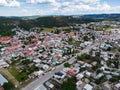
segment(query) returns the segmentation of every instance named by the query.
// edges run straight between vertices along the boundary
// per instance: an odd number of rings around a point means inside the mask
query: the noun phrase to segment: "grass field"
[[[17,80],[20,82],[25,81],[28,77],[26,73],[19,73],[15,67],[11,66],[8,68],[8,70],[16,79]]]
[[[54,31],[59,28],[55,27],[51,28],[46,28],[44,27],[42,32],[49,32]],[[61,29],[66,30],[70,29],[71,28],[67,26],[65,27],[61,27]]]
[[[56,28],[42,28],[45,29],[41,32],[51,32],[56,30]]]

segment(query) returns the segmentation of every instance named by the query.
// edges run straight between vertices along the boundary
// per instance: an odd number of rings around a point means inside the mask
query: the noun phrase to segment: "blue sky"
[[[93,14],[110,13],[120,13],[120,0],[0,0],[0,16],[24,16],[41,15],[74,15],[89,14]]]

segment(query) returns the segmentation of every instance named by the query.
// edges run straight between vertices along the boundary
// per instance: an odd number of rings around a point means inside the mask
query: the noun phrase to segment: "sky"
[[[120,13],[120,0],[0,0],[0,16],[25,16],[42,15],[40,16],[47,15],[75,15],[92,14],[105,14],[116,13]]]

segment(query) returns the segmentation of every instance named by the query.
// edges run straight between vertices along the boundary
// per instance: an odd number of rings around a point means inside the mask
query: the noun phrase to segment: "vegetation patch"
[[[16,79],[17,80],[20,82],[21,82],[25,81],[28,77],[26,73],[24,72],[18,72],[16,68],[14,66],[10,66],[8,69],[8,70]]]
[[[76,90],[76,78],[75,77],[71,77],[73,78],[69,78],[66,82],[65,80],[61,86],[61,90]]]

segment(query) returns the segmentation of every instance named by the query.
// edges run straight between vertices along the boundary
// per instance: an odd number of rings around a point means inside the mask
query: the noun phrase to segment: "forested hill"
[[[10,30],[15,27],[18,26],[25,29],[25,30],[29,30],[30,28],[37,27],[56,27],[69,26],[71,25],[84,23],[95,22],[105,20],[119,20],[120,22],[120,14],[95,14],[91,15],[84,15],[80,16],[82,15],[78,16],[80,15],[68,16],[46,16],[42,17],[36,16],[37,17],[33,16],[34,19],[33,20],[31,15],[31,17],[27,16],[29,17],[0,17],[0,33],[4,31],[5,30]]]
[[[48,16],[46,17],[40,17],[36,19],[29,19],[25,18],[27,19],[16,18],[15,16],[15,18],[11,17],[13,18],[9,18],[1,17],[0,20],[0,30],[10,29],[17,25],[20,26],[20,27],[28,30],[33,27],[59,27],[72,25],[76,23],[80,24],[81,23],[86,23],[98,21],[97,19],[89,18],[82,18],[84,17],[80,18],[81,17],[77,18],[76,18],[72,16]]]

